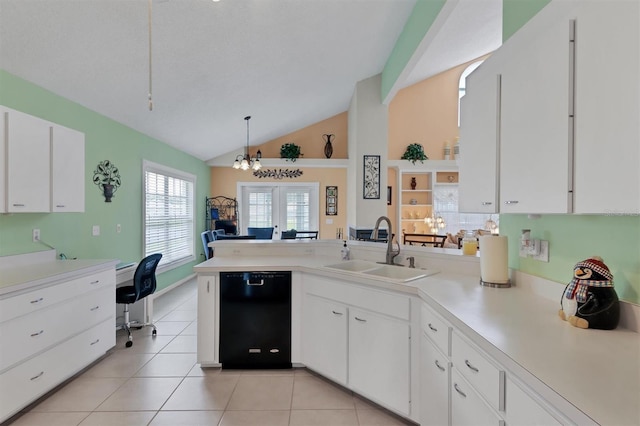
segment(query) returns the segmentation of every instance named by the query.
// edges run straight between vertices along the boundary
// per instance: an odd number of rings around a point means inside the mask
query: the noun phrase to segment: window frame
[[[196,209],[197,176],[193,174],[177,169],[147,160],[143,160],[142,169],[142,249],[143,257],[147,256],[146,252],[147,216],[147,197],[146,176],[147,172],[150,172],[190,182],[192,186],[191,215],[192,224],[191,229],[191,236],[190,255],[166,263],[163,258],[157,268],[157,272],[164,272],[184,265],[196,261]]]

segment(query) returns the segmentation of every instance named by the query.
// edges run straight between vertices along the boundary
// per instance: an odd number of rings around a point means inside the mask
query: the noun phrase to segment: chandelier
[[[424,219],[425,224],[429,227],[431,234],[438,234],[438,231],[442,230],[446,227],[446,223],[440,214],[436,214],[434,217],[433,213],[429,218],[429,216]]]
[[[246,170],[251,169],[256,171],[262,168],[260,161],[261,155],[260,151],[258,151],[255,158],[252,158],[249,153],[249,121],[251,118],[251,116],[247,116],[243,119],[247,121],[247,138],[246,149],[244,155],[238,155],[235,160],[233,166],[234,169],[239,169]]]

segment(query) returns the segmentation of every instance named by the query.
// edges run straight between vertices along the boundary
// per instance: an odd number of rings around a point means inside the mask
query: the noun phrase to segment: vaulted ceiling
[[[184,0],[151,0],[151,50],[149,44],[149,0],[0,0],[0,68],[203,160],[208,160],[233,150],[241,150],[246,140],[245,115],[251,115],[251,144],[260,144],[347,110],[356,83],[381,72],[417,0]],[[431,30],[397,85],[403,87],[498,48],[501,28],[501,0],[448,0],[439,23]],[[148,110],[149,77],[152,81],[153,111]],[[149,74],[149,52],[153,70]]]

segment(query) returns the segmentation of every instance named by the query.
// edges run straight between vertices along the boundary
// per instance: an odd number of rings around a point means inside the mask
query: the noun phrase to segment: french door
[[[295,229],[299,231],[318,231],[319,203],[319,183],[308,182],[283,184],[279,183],[264,183],[238,182],[240,232],[245,235],[248,227],[274,227],[273,239],[280,239],[280,230]]]

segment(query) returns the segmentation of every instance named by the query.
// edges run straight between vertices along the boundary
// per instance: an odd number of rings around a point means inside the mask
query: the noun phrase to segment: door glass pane
[[[310,215],[310,190],[306,188],[295,189],[291,188],[282,188],[286,190],[286,195],[284,198],[286,201],[286,229],[307,230],[311,230]]]
[[[248,227],[269,227],[273,226],[273,197],[271,192],[256,192],[250,191],[248,199],[248,206],[249,214]]]

